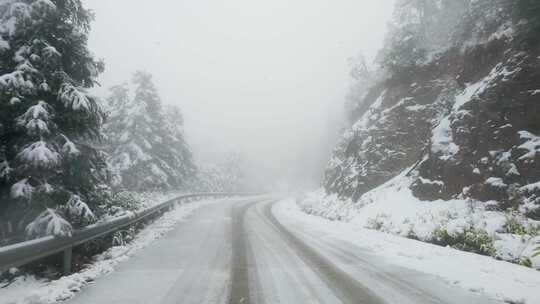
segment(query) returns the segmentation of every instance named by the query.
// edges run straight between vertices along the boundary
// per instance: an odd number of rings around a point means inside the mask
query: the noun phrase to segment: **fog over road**
[[[314,227],[306,227],[283,215],[278,216],[272,210],[276,201],[269,198],[247,198],[226,199],[200,208],[174,230],[137,253],[108,276],[102,277],[79,293],[69,303],[75,304],[90,303],[260,303],[357,303],[369,304],[388,303],[410,304],[437,303],[496,303],[447,284],[435,277],[380,262],[358,244],[349,243],[335,239]]]

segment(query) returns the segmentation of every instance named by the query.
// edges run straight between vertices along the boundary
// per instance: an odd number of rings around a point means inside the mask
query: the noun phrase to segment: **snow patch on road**
[[[30,275],[17,277],[10,285],[0,289],[0,303],[5,304],[37,304],[54,303],[72,298],[82,288],[99,277],[114,271],[116,265],[128,259],[138,251],[145,247],[171,230],[180,222],[189,216],[197,209],[206,205],[222,201],[222,199],[217,200],[205,200],[181,205],[171,211],[166,213],[154,222],[146,227],[136,235],[133,241],[123,246],[116,246],[109,249],[103,253],[96,256],[93,263],[81,271],[68,276],[63,277],[57,280],[51,281]],[[162,201],[164,198],[155,198],[150,201]]]

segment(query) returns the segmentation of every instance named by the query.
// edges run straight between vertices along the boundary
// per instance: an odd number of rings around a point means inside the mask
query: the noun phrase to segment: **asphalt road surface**
[[[275,217],[272,210],[275,200],[263,199],[259,197],[223,200],[200,208],[168,234],[137,253],[129,260],[119,265],[116,271],[98,280],[85,288],[71,300],[71,304],[123,303],[128,304],[218,303],[231,304],[264,303],[355,303],[368,304],[391,303],[401,304],[464,303],[497,303],[449,285],[435,277],[412,271],[387,263],[379,263],[362,250],[361,244],[354,244],[334,239],[318,231],[316,227],[304,228],[286,223],[291,221]]]

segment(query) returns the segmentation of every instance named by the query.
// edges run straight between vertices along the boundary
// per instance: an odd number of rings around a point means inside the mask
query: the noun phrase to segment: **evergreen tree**
[[[389,27],[389,34],[386,39],[384,48],[378,56],[378,60],[382,66],[388,68],[392,71],[401,72],[409,68],[424,64],[432,58],[433,52],[443,50],[451,45],[451,36],[455,28],[470,5],[470,0],[439,1],[431,0],[398,0],[396,2],[393,17]]]
[[[111,163],[119,178],[119,186],[128,190],[139,191],[144,191],[178,189],[183,186],[186,180],[195,173],[191,154],[184,139],[181,112],[176,108],[169,108],[166,115],[155,85],[154,86],[150,73],[139,71],[134,74],[132,82],[135,88],[131,98],[128,84],[112,87],[109,99],[109,104],[111,108],[111,119],[106,128],[109,139]]]
[[[370,89],[377,81],[380,77],[381,73],[378,71],[370,69],[363,54],[360,53],[356,56],[348,59],[349,69],[349,73],[351,80],[349,91],[347,95],[347,101],[345,105],[345,111],[350,122],[353,122],[357,120],[358,116],[366,105],[364,103],[364,99],[368,94]]]
[[[172,105],[168,105],[165,107],[166,111],[166,121],[168,129],[166,133],[169,138],[169,147],[172,151],[171,155],[176,156],[171,158],[171,166],[178,169],[175,175],[175,185],[180,186],[184,186],[187,181],[194,178],[197,170],[193,160],[192,154],[186,141],[183,129],[183,122],[184,124],[183,116],[179,107]]]
[[[3,220],[16,219],[15,227],[19,232],[26,228],[27,235],[61,234],[66,235],[71,234],[72,224],[83,225],[93,220],[92,205],[98,203],[107,175],[103,154],[92,146],[91,142],[99,139],[104,114],[96,99],[87,93],[85,89],[94,86],[96,76],[103,70],[103,64],[95,60],[87,48],[87,40],[92,16],[83,6],[80,0],[36,0],[8,1],[0,3],[0,209]]]
[[[534,0],[516,0],[514,6],[514,23],[516,23],[522,35],[523,40],[530,43],[530,44],[535,45],[540,42],[540,1]]]

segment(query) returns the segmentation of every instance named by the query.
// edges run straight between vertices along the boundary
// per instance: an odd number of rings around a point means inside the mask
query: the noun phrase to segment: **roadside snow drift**
[[[535,304],[540,302],[540,271],[498,260],[489,257],[434,245],[373,230],[364,228],[370,219],[386,209],[384,204],[402,205],[396,211],[384,218],[384,226],[397,233],[410,230],[410,225],[400,220],[409,219],[409,223],[424,223],[424,226],[417,225],[416,231],[420,233],[430,231],[429,227],[446,222],[450,228],[461,229],[458,219],[454,221],[443,215],[454,212],[465,212],[466,204],[461,207],[454,207],[460,204],[433,204],[436,208],[421,207],[426,205],[414,200],[407,192],[407,187],[400,188],[396,185],[387,185],[371,193],[362,201],[374,200],[360,212],[358,205],[343,203],[343,218],[349,218],[350,222],[342,221],[332,221],[318,216],[308,215],[300,209],[315,211],[325,215],[323,203],[315,204],[315,196],[296,205],[294,200],[283,201],[274,208],[274,213],[281,219],[298,226],[311,227],[321,235],[326,235],[356,244],[360,250],[370,252],[374,263],[379,260],[438,277],[449,285],[457,286],[478,294],[483,294],[503,302]],[[481,213],[470,217],[479,220],[483,219],[488,226],[497,226],[498,216],[487,213]],[[330,217],[336,217],[336,210],[332,209],[325,213]]]

